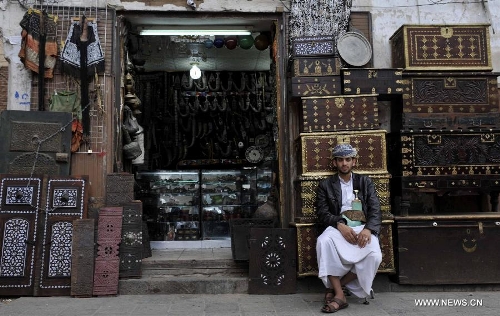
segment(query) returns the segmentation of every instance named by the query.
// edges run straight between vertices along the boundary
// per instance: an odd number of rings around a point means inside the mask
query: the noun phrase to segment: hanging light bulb
[[[199,79],[201,76],[201,71],[200,69],[197,65],[197,63],[193,63],[192,66],[192,68],[190,70],[190,77],[193,79]]]

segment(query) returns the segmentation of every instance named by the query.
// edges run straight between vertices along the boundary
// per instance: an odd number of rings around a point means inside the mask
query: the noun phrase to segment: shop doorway
[[[258,209],[268,205],[273,209],[276,196],[277,152],[276,148],[277,130],[277,69],[273,54],[273,44],[280,21],[276,16],[236,15],[198,15],[136,14],[125,14],[121,22],[126,30],[121,37],[123,52],[122,68],[124,116],[139,125],[139,131],[121,131],[133,141],[139,142],[144,150],[141,156],[124,160],[124,168],[136,175],[136,199],[143,201],[143,214],[148,224],[149,236],[153,248],[198,248],[201,244],[227,247],[231,245],[231,222],[236,221],[252,221]],[[220,35],[204,34],[196,35],[185,32],[180,35],[168,35],[161,33],[146,35],[145,31],[186,30],[198,31],[209,29],[221,31]],[[234,30],[249,30],[247,35],[230,35]]]

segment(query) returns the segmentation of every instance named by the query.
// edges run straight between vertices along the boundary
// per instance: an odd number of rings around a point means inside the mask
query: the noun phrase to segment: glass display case
[[[257,205],[259,206],[263,204],[267,201],[268,197],[272,192],[271,193],[272,179],[272,171],[269,169],[257,169],[257,174],[256,187],[257,193],[256,197],[257,201]]]
[[[199,196],[200,192],[199,171],[159,171],[157,172],[141,172],[137,173],[136,178],[139,187],[136,191],[136,198],[143,201],[143,212],[147,222],[151,240],[157,241],[172,240],[198,240],[200,236]]]
[[[238,218],[251,218],[259,205],[265,203],[270,193],[272,172],[268,169],[260,169],[254,167],[250,168],[223,170],[157,171],[137,172],[136,177],[136,199],[143,201],[143,213],[148,225],[150,240],[156,241],[215,239],[230,239],[230,220]]]
[[[203,239],[230,239],[230,232],[229,221],[234,218],[240,218],[251,217],[256,208],[256,168],[233,170],[201,170],[202,222],[202,231]]]

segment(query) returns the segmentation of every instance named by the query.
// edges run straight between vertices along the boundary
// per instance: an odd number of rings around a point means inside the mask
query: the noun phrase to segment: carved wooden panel
[[[71,263],[72,253],[73,223],[74,219],[81,219],[87,217],[87,205],[86,200],[88,181],[83,178],[49,178],[47,186],[47,197],[42,219],[43,225],[39,233],[41,242],[41,253],[38,284],[35,295],[41,296],[70,295],[71,285]]]
[[[252,228],[250,231],[250,251],[249,272],[249,281],[248,290],[249,294],[288,294],[296,292],[296,238],[294,229],[266,228]]]
[[[94,260],[94,233],[95,219],[78,219],[73,221],[72,257],[71,266],[71,295],[77,297],[91,297],[93,292]]]
[[[106,206],[120,206],[133,200],[134,200],[134,175],[129,173],[113,173],[107,175],[106,180]]]
[[[133,201],[123,205],[123,211],[122,234],[120,246],[120,263],[119,278],[139,278],[142,274],[143,243],[142,236],[142,201]]]
[[[392,50],[392,65],[396,68],[404,68],[407,70],[492,70],[492,65],[490,47],[489,25],[402,25],[390,38]]]
[[[43,184],[42,178],[34,177],[24,177],[13,175],[5,175],[1,177],[0,188],[0,295],[13,295],[20,296],[33,294],[35,281],[35,264],[37,249],[37,241],[36,228],[40,219],[39,213]]]
[[[0,143],[0,173],[6,173],[24,175],[33,173],[40,174],[58,175],[60,176],[69,175],[70,170],[71,144],[71,126],[72,118],[71,113],[57,112],[31,111],[20,111],[6,110],[1,112],[0,117],[0,137],[2,140]]]
[[[118,293],[119,271],[120,262],[119,251],[119,245],[121,241],[123,216],[123,207],[105,207],[99,210],[97,245],[97,255],[95,259],[94,280],[93,295],[115,295]]]

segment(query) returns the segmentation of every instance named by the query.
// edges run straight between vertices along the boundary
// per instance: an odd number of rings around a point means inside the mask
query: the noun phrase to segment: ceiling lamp
[[[247,26],[170,26],[166,25],[162,26],[156,25],[154,26],[142,26],[138,27],[139,34],[144,36],[153,35],[159,36],[163,35],[182,36],[204,36],[227,35],[251,35],[253,27]]]
[[[190,70],[190,77],[195,80],[200,78],[201,76],[201,72],[200,68],[199,68],[197,63],[191,63],[192,67]]]

